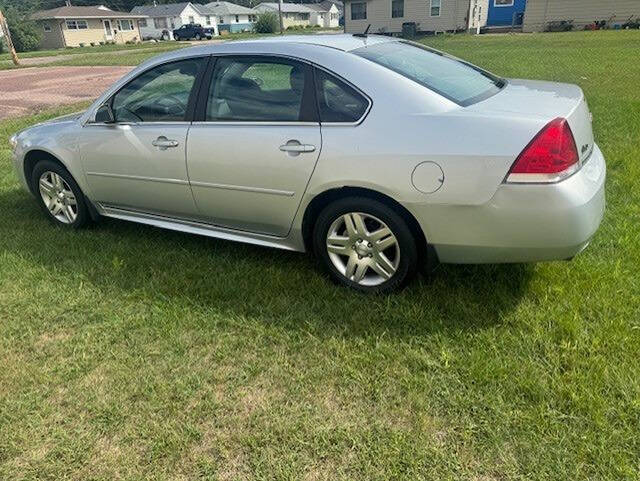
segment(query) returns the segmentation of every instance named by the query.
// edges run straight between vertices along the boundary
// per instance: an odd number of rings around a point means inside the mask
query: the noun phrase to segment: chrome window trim
[[[207,63],[212,56],[211,54],[193,54],[191,55],[187,55],[180,57],[168,59],[167,61],[153,64],[141,71],[135,76],[128,80],[121,86],[116,91],[112,92],[106,100],[100,104],[95,106],[89,118],[83,122],[83,127],[88,124],[100,125],[90,120],[95,119],[96,112],[101,106],[112,102],[113,97],[142,75],[158,67],[190,59],[202,59]],[[166,123],[165,122],[152,121],[150,122],[129,122],[128,125],[139,124]],[[174,121],[168,123],[185,123],[190,124],[192,121]],[[107,124],[101,123],[105,125],[115,125],[113,124]]]
[[[321,124],[319,122],[305,121],[272,121],[274,122],[266,121],[194,121],[191,125],[217,125],[240,126],[260,126],[264,127],[273,126],[310,126],[317,127]]]
[[[300,62],[321,70],[335,77],[355,90],[367,100],[368,104],[367,108],[361,117],[356,122],[306,122],[300,121],[296,122],[276,121],[200,121],[192,122],[195,124],[202,124],[206,123],[215,124],[233,124],[246,125],[250,124],[263,125],[304,125],[351,126],[351,127],[359,125],[365,120],[373,106],[373,102],[371,97],[354,84],[335,72],[312,61],[292,55],[281,54],[255,53],[222,53],[211,55],[213,59],[224,57],[260,57],[283,58]],[[314,77],[314,86],[315,84],[315,75]]]

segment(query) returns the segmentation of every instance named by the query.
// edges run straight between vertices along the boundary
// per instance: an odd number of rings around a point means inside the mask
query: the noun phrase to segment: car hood
[[[85,111],[75,112],[76,113],[69,114],[54,118],[42,123],[43,124],[53,124],[69,122],[75,122],[84,115]]]

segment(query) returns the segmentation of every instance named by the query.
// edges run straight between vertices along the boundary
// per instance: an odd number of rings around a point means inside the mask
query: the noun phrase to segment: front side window
[[[353,88],[330,74],[320,69],[316,69],[316,76],[317,98],[321,122],[329,122],[352,123],[359,121],[365,113],[368,107],[369,103],[367,99]]]
[[[392,18],[399,18],[404,17],[404,0],[392,0],[391,6],[392,8]]]
[[[431,1],[430,10],[430,16],[435,17],[436,17],[440,16],[441,10],[441,0],[429,0]]]
[[[256,57],[222,57],[217,60],[208,98],[206,120],[213,121],[297,122],[305,119],[304,102],[308,70],[303,64],[285,59],[272,59]]]
[[[159,66],[145,72],[129,83],[113,97],[112,106],[116,122],[151,122],[186,121],[188,105],[192,89],[203,65],[203,59],[189,59]]]
[[[351,19],[354,20],[366,19],[367,17],[366,6],[366,2],[351,2]]]
[[[494,6],[497,7],[507,7],[515,5],[513,0],[494,0]]]
[[[403,41],[396,41],[376,44],[355,49],[352,53],[383,66],[408,78],[463,106],[467,106],[489,97],[498,92],[504,87],[504,81],[479,68],[455,58],[431,49],[419,44]]]

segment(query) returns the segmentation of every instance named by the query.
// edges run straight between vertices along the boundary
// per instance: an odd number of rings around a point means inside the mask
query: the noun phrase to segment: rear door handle
[[[314,145],[306,144],[302,144],[296,140],[290,140],[285,144],[280,146],[279,149],[284,152],[286,152],[292,155],[297,155],[301,153],[307,153],[314,152],[316,148]]]
[[[174,148],[179,146],[179,142],[175,140],[172,140],[168,139],[164,136],[160,136],[155,140],[152,143],[153,146],[157,147],[161,150],[165,150],[169,148]]]

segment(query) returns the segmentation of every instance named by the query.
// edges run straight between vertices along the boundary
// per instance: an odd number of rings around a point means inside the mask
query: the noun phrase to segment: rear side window
[[[321,122],[330,122],[351,123],[359,121],[365,113],[369,104],[368,100],[362,95],[344,82],[329,74],[316,68],[316,81],[317,95],[320,117]]]
[[[374,62],[402,75],[432,90],[446,98],[462,106],[467,106],[485,99],[500,91],[505,84],[504,80],[498,78],[479,68],[455,58],[415,43],[400,41],[374,44],[353,50],[354,54]]]
[[[292,60],[263,57],[222,57],[217,60],[210,89],[206,117],[207,121],[225,121],[294,122],[307,120],[305,105],[305,89],[313,84],[309,81],[310,70],[300,63]]]

